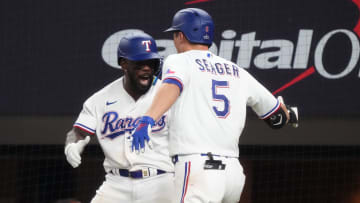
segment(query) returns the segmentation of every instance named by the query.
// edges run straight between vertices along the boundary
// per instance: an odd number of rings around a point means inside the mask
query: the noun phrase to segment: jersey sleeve
[[[249,92],[249,96],[247,101],[247,105],[251,107],[254,111],[261,119],[265,119],[272,115],[275,112],[280,108],[280,103],[269,91],[252,76],[246,71],[244,70],[245,74],[247,75],[247,79]]]
[[[188,69],[189,67],[187,59],[185,55],[177,54],[173,55],[170,55],[164,62],[163,70],[164,70],[162,77],[163,79],[163,83],[169,83],[174,84],[178,86],[180,90],[181,93],[183,89],[186,85],[187,85],[189,80],[189,76]]]
[[[92,103],[92,101],[90,97],[83,105],[83,108],[73,126],[74,127],[78,128],[91,134],[95,134],[96,132],[96,119],[95,114],[96,116],[95,107]]]

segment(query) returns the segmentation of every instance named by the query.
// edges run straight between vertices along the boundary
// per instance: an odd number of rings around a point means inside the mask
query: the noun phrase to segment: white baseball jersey
[[[104,165],[105,171],[108,172],[112,169],[120,169],[137,170],[145,167],[149,167],[171,172],[173,171],[173,165],[169,157],[168,146],[168,113],[164,114],[156,123],[152,130],[150,137],[155,147],[151,150],[148,148],[146,152],[138,155],[131,150],[131,133],[142,115],[144,114],[151,104],[153,98],[156,91],[160,85],[159,81],[152,85],[148,92],[142,96],[136,101],[125,91],[123,84],[123,76],[121,78],[111,83],[93,95],[84,103],[83,108],[79,116],[74,125],[76,127],[96,135],[101,146],[105,156]]]
[[[170,155],[183,154],[205,153],[209,152],[220,155],[238,157],[238,141],[245,124],[246,112],[246,107],[250,106],[261,119],[267,118],[281,106],[275,97],[246,71],[235,64],[231,62],[213,54],[209,51],[192,50],[182,53],[168,56],[164,63],[163,81],[176,84],[180,87],[181,93],[179,97],[172,107],[170,121]]]

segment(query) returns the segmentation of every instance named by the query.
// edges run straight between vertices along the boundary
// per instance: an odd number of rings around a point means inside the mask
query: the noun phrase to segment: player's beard
[[[153,75],[152,74],[145,85],[142,81],[141,83],[141,79],[138,75],[134,74],[131,74],[131,72],[128,76],[128,81],[129,79],[130,86],[133,90],[134,92],[142,95],[143,94],[144,94],[150,89],[152,82]]]

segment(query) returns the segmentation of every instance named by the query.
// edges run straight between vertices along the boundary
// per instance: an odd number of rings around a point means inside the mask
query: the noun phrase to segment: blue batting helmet
[[[145,33],[141,33],[137,33],[129,34],[123,37],[120,41],[117,54],[118,56],[118,63],[120,66],[120,59],[123,58],[133,61],[141,61],[145,60],[156,59],[158,60],[158,64],[156,68],[155,72],[157,72],[159,68],[161,56],[158,54],[157,50],[157,46],[155,40],[149,35]]]
[[[205,44],[211,46],[213,40],[214,32],[214,24],[212,19],[210,15],[205,11],[201,9],[197,8],[187,8],[178,11],[174,16],[171,27],[164,32],[170,32],[179,31],[183,32],[186,37],[190,42],[194,43]]]

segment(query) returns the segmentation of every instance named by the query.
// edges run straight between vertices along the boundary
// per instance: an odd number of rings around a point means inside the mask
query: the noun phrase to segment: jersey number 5
[[[229,101],[227,97],[225,95],[221,94],[217,94],[217,88],[229,88],[228,81],[222,81],[212,80],[212,97],[214,101],[221,101],[224,103],[224,107],[222,111],[220,110],[215,106],[213,106],[213,109],[218,118],[225,118],[228,116],[229,112]]]

